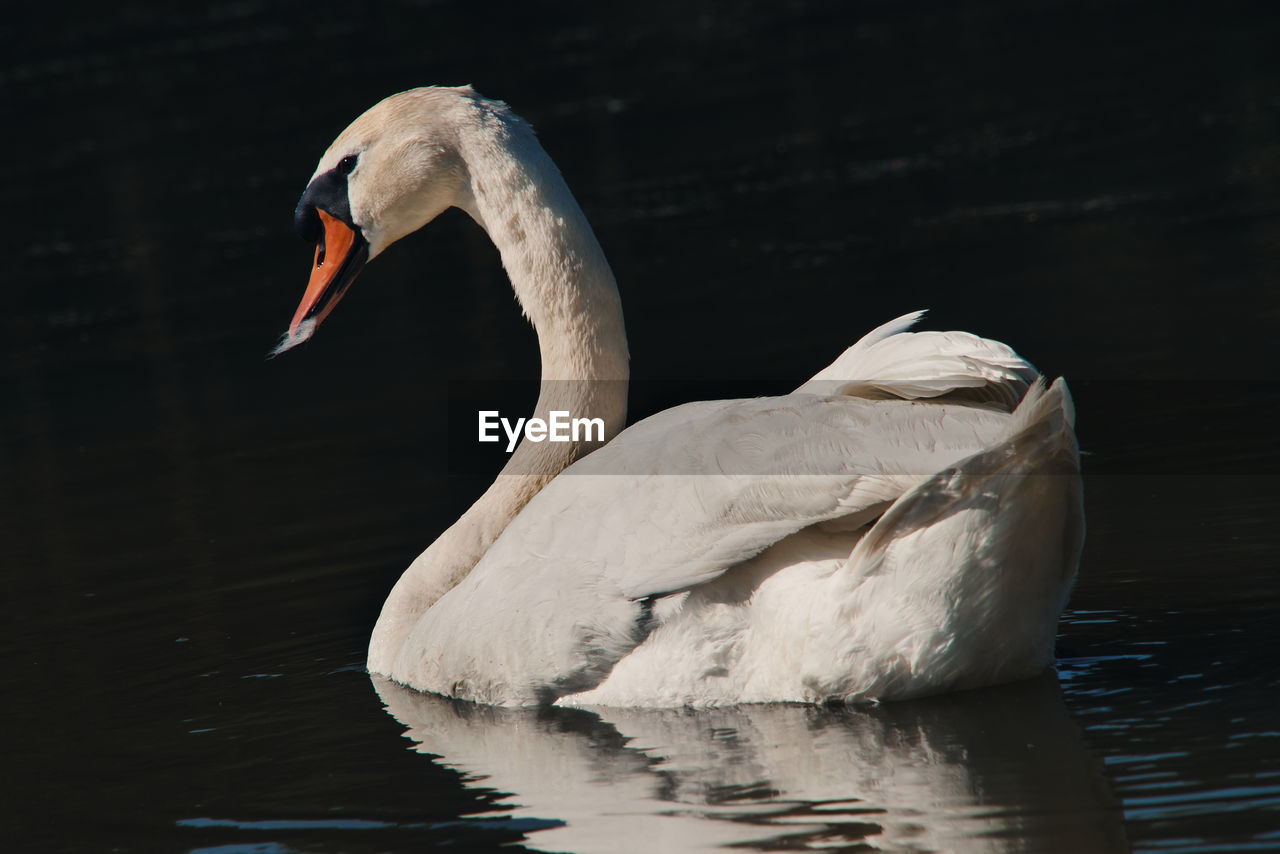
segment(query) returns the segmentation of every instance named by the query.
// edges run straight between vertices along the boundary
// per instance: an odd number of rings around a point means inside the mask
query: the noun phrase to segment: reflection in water
[[[553,709],[540,711],[486,707],[413,692],[375,676],[377,691],[421,751],[464,773],[469,784],[508,793],[512,818],[539,821],[544,828],[528,838],[526,845],[550,851],[695,851],[730,845],[758,850],[854,847],[864,850],[1035,851],[1129,851],[1119,810],[1097,760],[1088,753],[1064,705],[1056,678],[1048,674],[1030,682],[929,700],[860,708],[822,708],[799,705],[750,705],[707,710]]]

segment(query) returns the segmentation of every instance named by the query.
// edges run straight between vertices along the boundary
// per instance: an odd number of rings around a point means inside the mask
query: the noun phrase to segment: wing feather
[[[1034,367],[1005,344],[964,332],[906,332],[923,315],[922,311],[905,315],[875,329],[849,348],[831,364],[799,388],[799,392],[910,399],[934,398],[959,392],[967,399],[996,405],[1011,412],[1039,375]]]
[[[691,404],[662,412],[628,429],[608,445],[571,466],[530,501],[465,580],[439,600],[413,630],[404,650],[431,650],[431,656],[402,654],[389,674],[398,681],[460,697],[504,705],[533,705],[592,687],[605,678],[615,663],[645,639],[650,611],[646,601],[704,584],[788,535],[810,525],[849,516],[890,501],[939,470],[999,440],[1008,433],[1010,416],[987,409],[955,405],[794,394],[787,397]],[[490,635],[525,638],[521,645],[489,644]]]

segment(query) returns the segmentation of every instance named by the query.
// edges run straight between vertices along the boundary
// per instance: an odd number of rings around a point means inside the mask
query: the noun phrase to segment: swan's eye
[[[350,175],[355,169],[357,162],[357,155],[348,155],[341,159],[336,170],[345,175]]]

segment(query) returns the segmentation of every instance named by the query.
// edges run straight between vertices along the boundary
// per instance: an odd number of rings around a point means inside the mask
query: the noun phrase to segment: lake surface
[[[2,818],[5,850],[255,852],[532,849],[558,851],[695,850],[1280,851],[1280,457],[1275,436],[1280,400],[1280,5],[1102,2],[654,4],[604,10],[597,4],[251,3],[22,6],[0,28],[0,103],[7,131],[5,308],[0,315],[0,540],[4,570]],[[615,268],[628,318],[638,416],[679,400],[794,388],[865,331],[896,315],[927,306],[926,328],[961,328],[1008,342],[1049,374],[1069,377],[1079,413],[1089,531],[1077,588],[1060,628],[1057,675],[1001,688],[873,708],[764,707],[695,712],[526,712],[469,707],[369,680],[363,652],[381,601],[401,570],[481,492],[500,460],[462,460],[449,452],[458,388],[535,379],[538,353],[482,232],[455,211],[376,260],[311,344],[268,362],[302,292],[312,251],[292,234],[292,208],[329,140],[373,101],[411,86],[465,81],[530,119],[576,192]]]

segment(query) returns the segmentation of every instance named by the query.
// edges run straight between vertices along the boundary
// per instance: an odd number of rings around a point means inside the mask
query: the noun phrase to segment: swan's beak
[[[291,322],[289,330],[271,355],[277,355],[306,341],[342,298],[368,259],[369,245],[362,235],[338,218],[321,209],[316,208],[322,227],[317,244],[314,264],[307,288]]]

